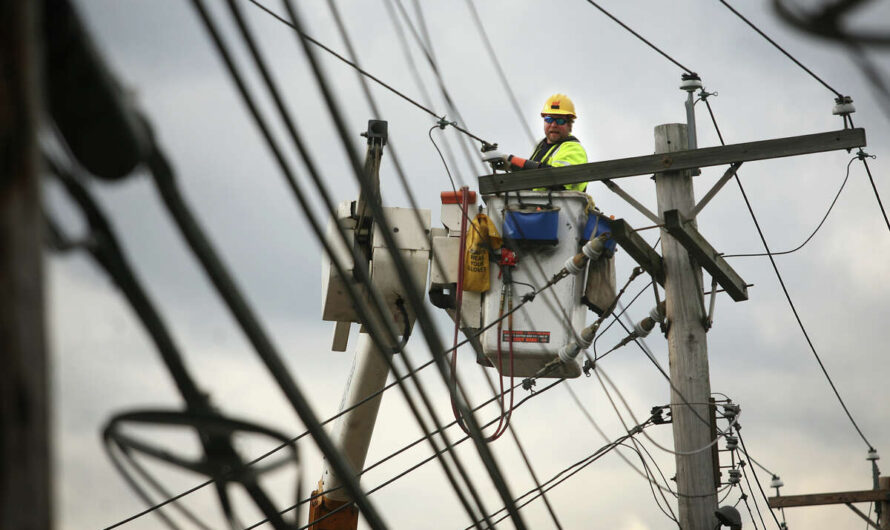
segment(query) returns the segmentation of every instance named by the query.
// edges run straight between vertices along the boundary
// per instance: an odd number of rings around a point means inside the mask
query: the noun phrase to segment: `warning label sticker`
[[[527,343],[549,343],[550,339],[550,331],[510,331],[504,330],[502,333],[502,342]]]

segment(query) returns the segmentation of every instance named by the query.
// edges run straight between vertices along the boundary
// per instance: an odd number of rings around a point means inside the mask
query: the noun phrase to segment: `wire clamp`
[[[583,372],[586,377],[591,377],[592,372],[595,368],[595,364],[590,359],[586,359],[584,362],[582,369]]]
[[[866,152],[860,148],[856,154],[856,157],[860,160],[866,160],[864,159],[869,158],[873,159],[877,158],[876,155],[871,155]]]
[[[444,115],[443,117],[438,120],[437,124],[439,128],[444,130],[448,125],[455,126],[456,122],[452,121],[448,121]]]
[[[536,380],[530,377],[522,380],[522,388],[528,391],[532,394],[535,394],[534,387],[536,384]]]

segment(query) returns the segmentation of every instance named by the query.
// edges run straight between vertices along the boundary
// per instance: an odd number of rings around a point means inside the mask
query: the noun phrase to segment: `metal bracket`
[[[609,180],[604,180],[603,183],[614,193],[618,195],[650,220],[659,225],[663,224],[663,220],[657,215],[640,203],[618,185]]]
[[[748,299],[747,289],[744,281],[729,265],[725,260],[707,241],[702,235],[681,216],[678,210],[664,211],[665,228],[690,254],[700,265],[708,271],[735,301],[742,301]]]
[[[738,168],[742,165],[742,162],[736,162],[731,164],[724,174],[696,205],[690,212],[690,218],[695,218],[698,214],[722,188],[736,173]]]

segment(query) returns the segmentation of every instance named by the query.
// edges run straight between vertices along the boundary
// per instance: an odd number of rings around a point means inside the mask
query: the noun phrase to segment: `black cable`
[[[479,33],[491,60],[495,67],[501,82],[510,99],[514,111],[522,126],[523,130],[526,134],[531,145],[536,145],[536,139],[524,117],[525,115],[522,110],[511,84],[508,80],[491,42],[486,32],[481,18],[472,0],[465,0],[472,17],[474,23]]]
[[[400,479],[438,457],[438,453],[427,457],[391,478],[369,490],[368,495],[372,494]],[[359,475],[363,474],[377,467],[421,443],[426,438],[422,437],[404,446],[363,469]],[[517,408],[530,399],[564,382],[564,379],[559,379],[521,400],[513,408]],[[300,502],[280,512],[282,515],[294,509],[299,505],[306,503],[317,497],[337,490],[342,487],[337,487],[326,491],[318,492],[315,496],[300,500]],[[468,434],[441,450],[439,454],[452,450],[465,441],[471,438]],[[322,517],[312,522],[311,524],[317,523],[348,507],[351,503],[341,506]],[[497,395],[472,410],[477,411],[496,400]],[[494,418],[481,427],[485,428],[497,422],[499,418]],[[266,522],[264,519],[245,529],[250,530]],[[442,429],[448,429],[458,424],[456,419]],[[521,386],[519,382],[514,388]]]
[[[456,406],[464,416],[478,453],[496,489],[508,508],[514,524],[521,530],[526,527],[513,502],[509,488],[499,468],[483,438],[478,424],[472,416],[466,401],[466,396],[459,384],[455,387],[449,372],[449,367],[442,353],[445,349],[424,304],[423,296],[414,289],[408,288],[406,295],[414,310],[422,332],[431,350],[442,380],[454,393]],[[348,136],[344,121],[329,86],[312,49],[302,37],[298,39],[311,66],[343,145],[353,169],[354,175],[362,191],[367,193],[368,184]],[[383,227],[381,231],[387,247],[396,248],[395,240],[387,222],[381,205],[371,201],[370,205],[374,220]],[[405,261],[397,251],[392,255],[396,271],[402,277],[411,277]],[[298,17],[291,4],[284,0],[284,5],[287,10],[297,34],[301,37],[304,33]],[[406,355],[403,360],[408,363]]]
[[[439,120],[445,121],[457,130],[470,137],[484,144],[490,143],[452,122],[447,122],[444,115],[440,116],[435,112],[428,108],[366,71],[325,45],[306,34],[304,32],[300,33],[302,38],[334,56],[343,62],[396,95]],[[256,0],[248,0],[253,4],[276,19],[296,30],[292,22],[285,19]]]
[[[594,362],[597,362],[606,356],[609,352],[600,356],[598,354],[596,348],[596,343],[615,323],[631,306],[654,282],[650,281],[647,285],[644,286],[618,314],[613,315],[613,320],[601,331],[597,335],[593,342],[592,347],[594,354]]]
[[[611,19],[651,48],[687,73],[693,74],[694,72],[680,63],[672,57],[646,39],[592,0],[585,0]]]
[[[890,220],[888,220],[888,216],[885,210],[876,186],[869,167],[867,161],[864,156],[861,159],[863,163],[865,168],[871,185],[873,190],[885,223],[890,231]]]
[[[441,151],[432,136],[432,131],[437,128],[441,128],[440,126],[434,125],[429,129],[428,134],[429,138],[440,157],[449,179],[451,183],[452,188],[455,193],[457,193],[457,188],[447,163]]]
[[[679,522],[672,510],[669,513],[670,508],[670,504],[667,504],[668,511],[662,506],[655,489],[653,486],[654,480],[654,474],[652,474],[647,463],[639,449],[635,445],[633,446],[624,443],[619,444],[619,445],[628,449],[637,454],[647,474],[647,482],[653,497],[657,506],[662,513],[676,524],[680,528]],[[668,501],[663,492],[659,490],[663,500],[668,503]],[[631,442],[635,440],[635,438],[631,438]],[[650,473],[653,478],[649,479]]]
[[[265,83],[275,102],[279,112],[295,145],[306,163],[313,180],[324,198],[329,212],[333,216],[334,209],[333,204],[305,148],[276,86],[246,25],[235,0],[230,0],[229,7],[250,50],[255,63],[262,75]],[[291,170],[271,136],[255,105],[247,92],[243,81],[219,36],[214,36],[219,50],[225,60],[230,72],[251,112],[286,177],[287,181],[300,203],[307,218],[311,218],[310,209],[302,191],[296,183]],[[440,461],[447,476],[464,507],[472,514],[471,509],[445,459]],[[400,385],[410,409],[424,432],[430,432],[406,388]],[[450,455],[472,496],[479,503],[479,496],[455,455]],[[427,394],[414,380],[419,394],[435,424],[440,425]],[[383,351],[387,350],[386,343],[392,342],[381,338],[381,333],[370,326],[372,330],[371,337],[376,347]],[[317,236],[323,242],[329,255],[333,255],[315,219],[310,219]],[[360,296],[351,283],[346,286],[358,308]],[[375,194],[366,189],[364,192],[372,209],[379,206],[374,198]],[[383,358],[394,373],[399,374],[389,355]],[[379,298],[379,292],[376,297],[378,311],[382,312],[385,306]],[[371,285],[366,273],[363,269],[361,275],[366,285]],[[438,444],[431,436],[428,440],[435,450]],[[389,248],[396,248],[390,236]],[[346,277],[341,269],[338,264],[338,272],[342,277]],[[360,314],[367,315],[367,310],[361,310]],[[389,330],[387,337],[393,336],[393,332]],[[341,471],[335,471],[342,480]],[[403,356],[403,360],[407,364],[407,357]],[[360,261],[354,257],[356,264]]]
[[[725,0],[717,0],[770,43],[822,85],[833,93],[838,97],[843,97],[843,95],[825,82],[822,78],[817,75],[804,65],[781,46],[768,36],[754,24],[735,9]]]
[[[754,467],[750,467],[754,476],[762,497],[767,504],[767,507],[769,507],[768,498],[763,489],[761,483]],[[741,429],[737,429],[736,434],[738,437],[742,446],[742,448],[746,455],[750,454],[749,453],[746,448],[745,443],[741,434]],[[781,525],[771,507],[770,512],[778,527],[781,528]],[[750,482],[749,484],[749,490],[750,488]],[[756,504],[756,498],[755,500],[755,506]]]
[[[458,122],[466,123],[458,109],[454,100],[448,91],[434,55],[432,44],[422,11],[421,4],[415,0],[415,7],[416,15],[423,37],[419,33],[403,5],[401,0],[393,0],[403,16],[436,79],[437,85],[446,105],[446,110],[453,115]],[[465,143],[459,140],[458,144],[471,168],[476,164],[481,164],[484,172],[486,168],[478,156],[472,156],[472,151],[468,149]],[[483,145],[489,145],[485,141]]]
[[[218,414],[211,406],[208,395],[199,388],[188,370],[181,353],[161,315],[136,276],[113,232],[111,224],[87,188],[71,173],[62,169],[49,157],[44,156],[44,160],[52,175],[58,178],[68,193],[81,209],[89,224],[92,235],[90,244],[85,246],[97,263],[101,266],[116,285],[132,308],[152,340],[186,405],[188,411],[192,413]],[[233,446],[230,436],[217,433],[202,433],[200,439],[208,464],[218,469],[242,468],[243,461]],[[250,494],[252,499],[264,514],[271,515],[275,513],[274,505],[264,491],[256,484],[253,475],[236,479]],[[149,506],[156,504],[128,477],[124,477]],[[49,224],[60,237],[65,238],[50,216],[46,216]],[[144,475],[135,460],[131,465]],[[122,473],[126,473],[125,466],[116,466]],[[155,486],[165,496],[170,497],[162,488]],[[275,520],[276,525],[283,526],[283,521]],[[134,518],[130,518],[111,527],[117,526]],[[154,511],[154,507],[142,513]],[[108,456],[115,457],[110,451]]]
[[[523,503],[519,505],[519,509],[536,500],[543,493],[551,490],[576,474],[608,453],[620,444],[646,427],[651,418],[647,422],[636,426],[629,433],[602,447],[590,455],[560,471],[544,484],[549,486],[542,492]],[[528,496],[537,490],[532,489],[516,499],[517,501]],[[505,519],[506,515],[494,521],[497,523]],[[503,511],[504,507],[491,515],[493,516]],[[575,469],[569,473],[574,467]],[[565,474],[561,479],[560,477]]]
[[[816,234],[824,224],[833,208],[840,196],[848,180],[850,173],[850,166],[858,157],[854,157],[847,163],[846,173],[845,177],[839,189],[823,217],[815,229],[806,240],[796,247],[790,250],[778,252],[771,252],[772,256],[789,254],[799,250],[805,246]],[[762,257],[768,255],[765,253],[749,253],[745,254],[727,254],[723,256],[724,258],[743,257]]]
[[[766,524],[764,520],[756,497],[751,500],[753,500],[759,518],[764,529],[766,529]],[[749,491],[751,491],[753,496],[753,489],[749,479],[744,471],[744,462],[740,462],[739,464],[742,469],[741,474],[743,475],[748,486]],[[777,525],[779,520],[776,520]],[[752,516],[752,522],[753,520],[753,514]]]
[[[792,300],[763,233],[761,227],[739,177],[736,171],[734,178],[739,188],[745,203],[780,285],[786,299],[809,347],[836,397],[850,421],[861,438],[870,450],[874,449],[852,416],[830,376],[806,330]],[[714,115],[711,110],[710,114],[722,146],[725,145]],[[705,99],[706,104],[710,110],[710,106]]]

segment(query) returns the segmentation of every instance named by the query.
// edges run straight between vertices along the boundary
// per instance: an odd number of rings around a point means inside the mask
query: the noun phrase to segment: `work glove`
[[[490,164],[493,169],[504,169],[509,166],[508,161],[509,155],[496,150],[482,152],[482,161]]]

